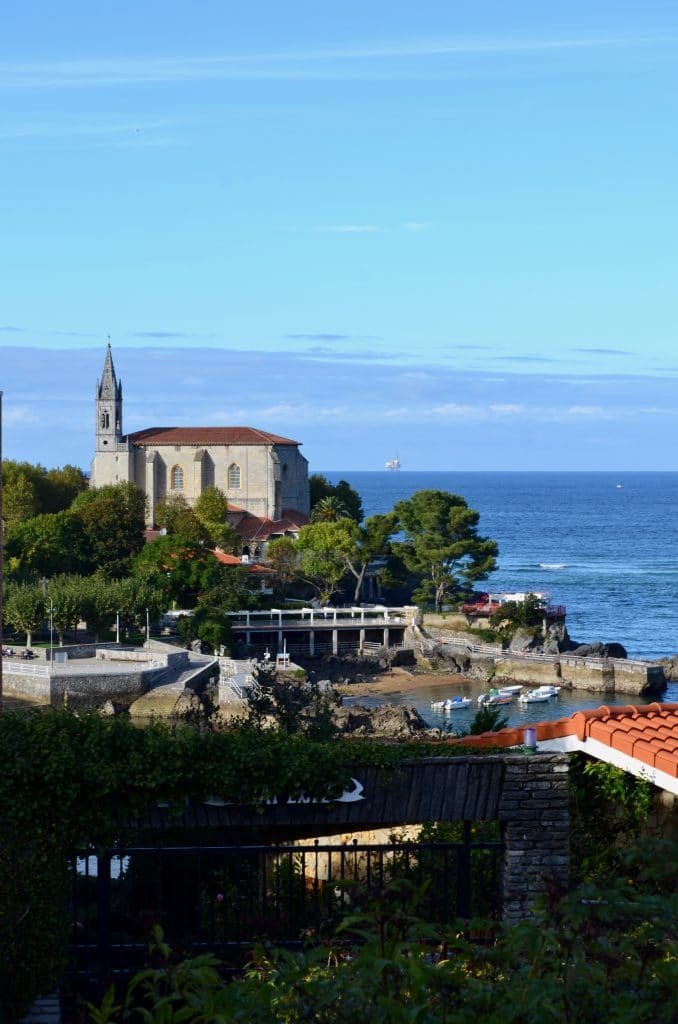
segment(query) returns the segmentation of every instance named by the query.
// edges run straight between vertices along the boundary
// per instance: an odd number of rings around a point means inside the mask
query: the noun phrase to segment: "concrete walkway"
[[[129,708],[129,714],[133,717],[167,717],[173,714],[176,704],[184,690],[196,677],[218,665],[217,658],[189,653],[189,667],[179,673],[173,678],[161,680],[148,691],[132,703]]]

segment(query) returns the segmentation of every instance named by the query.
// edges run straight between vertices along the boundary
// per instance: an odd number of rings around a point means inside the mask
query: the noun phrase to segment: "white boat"
[[[459,696],[456,696],[445,701],[445,710],[451,711],[462,710],[472,705],[472,699]]]
[[[518,699],[523,703],[527,703],[546,702],[551,698],[559,695],[560,687],[549,685],[544,685],[520,695]]]
[[[441,711],[451,711],[462,710],[468,707],[472,704],[472,699],[459,696],[443,700],[431,702],[431,709]]]
[[[507,704],[512,702],[513,698],[513,694],[509,693],[502,693],[499,689],[493,688],[486,693],[480,695],[477,699],[478,703],[482,705]]]
[[[396,453],[395,458],[389,459],[385,462],[385,467],[387,470],[394,471],[400,470],[401,464],[399,458],[398,453]]]
[[[518,696],[522,690],[522,685],[512,685],[508,686],[504,686],[497,688],[500,695]]]

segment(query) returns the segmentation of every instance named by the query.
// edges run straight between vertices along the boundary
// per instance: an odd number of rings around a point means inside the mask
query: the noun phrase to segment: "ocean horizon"
[[[361,495],[365,516],[388,512],[395,503],[421,489],[441,489],[461,495],[480,515],[478,533],[498,541],[499,549],[498,568],[480,587],[496,591],[547,591],[555,604],[566,604],[569,636],[580,643],[620,642],[630,656],[654,660],[678,652],[678,472],[630,471],[626,472],[414,471],[330,471],[323,472],[332,483],[344,478]]]

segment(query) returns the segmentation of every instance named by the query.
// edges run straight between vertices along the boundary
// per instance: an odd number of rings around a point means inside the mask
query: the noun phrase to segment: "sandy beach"
[[[404,692],[410,693],[414,691],[442,687],[449,689],[456,686],[469,686],[469,679],[461,675],[452,673],[438,674],[425,674],[413,673],[401,668],[395,668],[385,672],[379,676],[362,682],[346,683],[334,686],[338,693],[343,697],[365,697],[378,696],[386,699],[391,695],[400,695]]]

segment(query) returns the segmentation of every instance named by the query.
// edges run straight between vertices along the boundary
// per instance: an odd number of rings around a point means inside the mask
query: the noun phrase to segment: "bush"
[[[628,853],[619,876],[579,890],[542,908],[536,919],[508,929],[490,925],[491,946],[479,946],[466,937],[482,923],[460,924],[447,932],[435,930],[418,917],[417,906],[424,893],[402,882],[395,884],[367,910],[342,923],[332,946],[301,954],[258,949],[243,980],[223,981],[218,960],[208,955],[172,964],[160,933],[155,934],[155,953],[163,962],[137,975],[118,1005],[112,989],[100,1009],[90,1008],[93,1024],[157,1019],[160,1006],[165,1024],[201,1024],[207,1019],[249,1024],[296,1024],[299,1020],[338,1024],[473,1024],[480,1020],[496,1024],[597,1024],[602,1020],[616,1024],[673,1024],[678,973],[678,899],[672,874],[678,853],[675,844]]]

